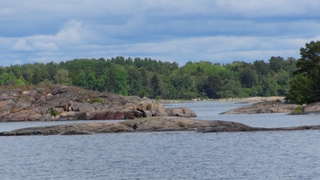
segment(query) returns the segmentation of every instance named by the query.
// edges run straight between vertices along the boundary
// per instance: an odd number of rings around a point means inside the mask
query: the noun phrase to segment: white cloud
[[[31,0],[27,2],[20,0],[2,2],[0,9],[0,53],[1,62],[33,62],[38,61],[43,62],[67,60],[80,57],[96,58],[103,57],[108,58],[119,55],[135,57],[148,57],[171,61],[178,61],[182,64],[187,61],[207,60],[217,62],[231,62],[235,60],[252,61],[256,59],[262,59],[266,60],[272,56],[299,56],[299,49],[311,40],[318,40],[320,36],[318,29],[320,29],[320,4],[313,0],[294,0],[290,1],[280,0],[180,0],[173,1],[165,0],[152,1],[148,0],[120,0],[116,1],[96,0],[85,1],[73,0]],[[15,56],[10,55],[15,52]]]
[[[46,51],[55,51],[59,50],[58,46],[55,43],[51,42],[34,42],[32,46],[33,48],[33,49],[37,50]]]
[[[82,23],[78,21],[72,20],[70,21],[68,21],[64,26],[61,31],[60,31],[54,36],[52,37],[51,35],[52,40],[57,42],[60,43],[71,44],[75,43],[79,43],[81,40],[81,25]]]
[[[163,61],[177,61],[181,65],[188,61],[192,61],[205,60],[215,62],[225,63],[239,60],[249,62],[262,59],[266,61],[272,56],[292,57],[299,58],[299,49],[304,45],[303,41],[308,43],[309,39],[298,39],[284,38],[280,39],[276,38],[267,38],[245,37],[232,37],[220,36],[218,37],[208,37],[190,38],[173,40],[155,43],[143,43],[118,45],[96,46],[88,46],[84,45],[79,47],[77,57],[98,58],[102,57],[109,58],[121,55],[127,57],[149,57],[162,60]]]
[[[18,39],[13,45],[10,49],[14,51],[33,51],[37,50],[44,51],[57,51],[59,49],[57,45],[55,43],[51,42],[41,42],[37,41],[30,43],[26,43],[28,42],[24,39]],[[30,39],[31,39],[32,42],[32,38],[27,38]]]
[[[44,34],[31,36],[25,37],[30,41],[37,41],[52,42],[58,44],[73,44],[78,43],[82,41],[82,36],[86,34],[85,33],[83,29],[80,21],[70,20],[66,22],[56,34],[52,35],[53,34],[46,35]]]
[[[305,42],[309,42],[313,39],[285,38],[274,37],[276,38],[238,37],[219,36],[215,37],[207,37],[185,38],[172,40],[161,42],[112,45],[97,45],[83,44],[79,46],[73,46],[69,50],[54,52],[47,49],[49,51],[38,51],[30,55],[29,60],[31,62],[44,62],[57,61],[55,62],[70,60],[76,58],[101,58],[99,57],[109,58],[121,55],[127,57],[149,57],[165,61],[176,61],[181,65],[188,61],[196,61],[203,60],[222,63],[229,63],[237,60],[249,62],[262,59],[268,61],[271,56],[281,56],[285,58],[292,57],[299,58],[299,49],[303,46]],[[38,46],[44,45],[39,42]]]
[[[28,44],[27,43],[25,39],[18,39],[16,43],[11,47],[11,50],[15,50],[20,51],[20,50],[24,51],[28,51],[32,50],[32,47]]]
[[[80,22],[72,20],[67,22],[57,34],[53,35],[41,35],[29,36],[17,39],[10,49],[13,50],[17,50],[28,51],[32,50],[47,51],[55,51],[59,50],[59,46],[78,45],[85,42],[85,38],[89,37],[91,35],[81,28],[81,22]],[[1,38],[9,41],[17,38],[3,38],[5,37]]]

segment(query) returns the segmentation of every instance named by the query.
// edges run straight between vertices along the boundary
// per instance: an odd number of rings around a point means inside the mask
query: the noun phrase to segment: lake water
[[[38,136],[0,137],[0,169],[1,179],[142,179],[253,179],[319,179],[320,175],[320,131],[311,130],[305,131],[251,132],[215,133],[175,132],[105,134],[70,136]],[[283,114],[235,115],[219,115],[219,113],[232,108],[245,105],[228,102],[219,103],[215,102],[196,102],[194,103],[175,104],[165,105],[169,107],[187,107],[195,110],[200,119],[206,120],[211,119],[237,121],[251,126],[266,127],[287,127],[301,125],[320,125],[320,115],[312,115],[291,116]],[[16,128],[45,125],[49,123],[25,122],[21,123],[0,123],[0,131]],[[57,124],[75,122],[50,122],[50,125]]]

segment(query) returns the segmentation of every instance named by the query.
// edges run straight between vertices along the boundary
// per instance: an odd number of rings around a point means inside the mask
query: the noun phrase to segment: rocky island
[[[224,112],[220,113],[223,114],[249,114],[268,113],[290,113],[294,111],[299,105],[293,104],[282,103],[278,101],[262,101],[264,102],[259,102],[245,106],[237,108]]]
[[[241,132],[264,131],[278,131],[301,130],[320,130],[320,126],[305,126],[286,128],[265,128],[251,127],[240,123],[224,121],[215,120],[207,121],[180,117],[158,116],[159,117],[144,118],[132,120],[128,120],[123,122],[113,122],[91,123],[74,124],[36,127],[24,128],[7,132],[0,132],[0,136],[44,135],[84,135],[100,133],[113,133],[136,132],[148,132],[171,131],[190,131],[206,133],[211,132]]]
[[[47,86],[30,89],[4,89],[0,90],[0,121],[5,122],[28,121],[52,121],[75,120],[88,120],[87,123],[34,127],[19,129],[8,132],[0,132],[0,136],[35,135],[74,135],[104,133],[137,132],[179,131],[210,132],[239,132],[258,131],[301,130],[310,130],[308,129],[320,130],[320,126],[304,126],[285,128],[266,128],[252,127],[239,123],[226,121],[212,120],[200,120],[191,118],[196,116],[195,111],[185,108],[164,108],[160,102],[146,98],[140,98],[135,96],[127,97],[120,96],[115,94],[90,91],[71,86]],[[268,113],[291,112],[300,105],[287,104],[276,101],[265,101],[256,103],[251,105],[234,109],[221,114],[258,113]],[[302,108],[304,113],[311,112],[319,112],[319,103],[314,103]],[[130,119],[122,122],[90,122],[89,120],[120,120]]]
[[[282,102],[279,100],[270,100],[272,101],[267,101],[257,102],[249,105],[245,105],[241,107],[229,110],[230,111],[223,112],[219,114],[250,114],[269,113],[287,113],[291,115],[300,114],[320,113],[320,102],[308,104],[309,105],[303,105],[293,104]]]
[[[110,93],[104,93],[82,89],[78,87],[70,86],[65,86],[50,85],[41,87],[35,88],[20,87],[22,88],[2,88],[0,91],[0,122],[34,121],[52,121],[75,120],[108,120],[131,119],[143,117],[162,116],[196,117],[196,115],[193,110],[185,108],[178,108],[172,109],[163,107],[161,103],[147,98],[141,98],[134,96],[125,97]]]

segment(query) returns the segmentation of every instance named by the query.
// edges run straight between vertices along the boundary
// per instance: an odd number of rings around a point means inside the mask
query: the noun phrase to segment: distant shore
[[[285,97],[281,96],[276,96],[264,97],[260,97],[256,96],[258,97],[241,98],[234,98],[218,99],[214,101],[218,101],[225,102],[223,101],[232,102],[246,102],[251,103],[258,102],[271,101],[280,100],[284,100]]]
[[[212,99],[204,99],[200,98],[191,100],[167,100],[163,99],[159,100],[162,104],[166,104],[181,103],[185,103],[199,101],[206,101],[223,102],[228,102],[245,103],[252,103],[268,101],[274,101],[278,99],[279,100],[284,100],[285,97],[281,96],[260,97],[258,95],[257,97],[239,98],[230,98]]]

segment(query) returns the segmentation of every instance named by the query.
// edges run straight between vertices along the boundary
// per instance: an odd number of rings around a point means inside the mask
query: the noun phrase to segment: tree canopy
[[[294,72],[295,76],[294,78],[290,83],[290,89],[288,94],[286,98],[292,102],[301,104],[305,103],[309,103],[316,102],[320,101],[320,41],[311,41],[310,43],[306,43],[305,48],[301,48],[300,51],[301,58],[296,61],[297,70]]]
[[[64,62],[56,63],[54,62],[17,65],[12,65],[8,67],[0,67],[0,85],[35,85],[43,83],[67,84],[97,91],[110,92],[125,95],[131,95],[146,96],[152,98],[175,99],[208,98],[237,98],[255,96],[275,96],[279,95],[283,96],[287,94],[289,87],[289,81],[293,79],[293,73],[296,69],[294,57],[286,60],[281,57],[271,57],[269,61],[257,60],[252,63],[237,61],[222,65],[218,63],[214,64],[208,61],[191,62],[191,61],[180,67],[177,62],[165,62],[148,58],[125,58],[120,56],[115,58],[107,59],[102,58],[96,59],[76,59]],[[308,70],[310,65],[307,62],[307,68],[302,65],[298,66],[297,72]],[[312,84],[309,80],[303,77],[306,84]],[[310,76],[315,77],[317,72],[315,70]],[[292,88],[299,87],[292,84]]]

